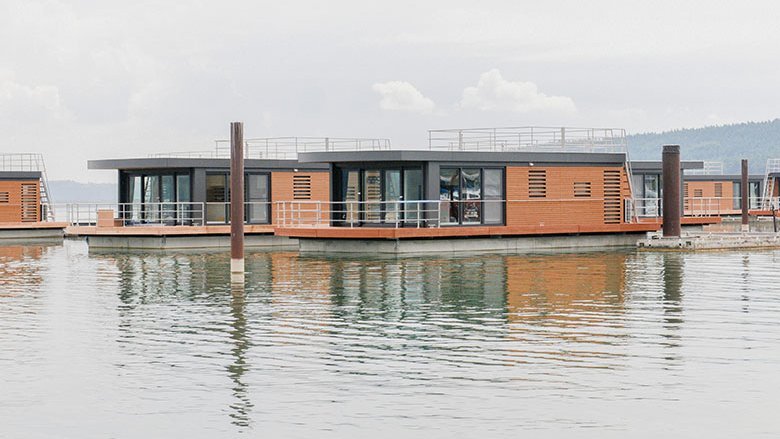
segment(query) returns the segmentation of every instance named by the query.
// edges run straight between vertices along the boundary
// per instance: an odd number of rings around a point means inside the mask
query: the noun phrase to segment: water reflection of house
[[[39,260],[44,254],[47,247],[40,245],[9,245],[5,246],[0,246],[0,296],[21,292],[30,286],[35,285],[40,285],[43,279],[38,264],[29,264],[24,262],[30,260]]]
[[[598,313],[623,312],[626,283],[626,264],[628,253],[617,252],[539,256],[506,256],[507,276],[507,307],[510,321],[537,321],[552,318],[575,322],[579,317],[587,320],[598,318]]]

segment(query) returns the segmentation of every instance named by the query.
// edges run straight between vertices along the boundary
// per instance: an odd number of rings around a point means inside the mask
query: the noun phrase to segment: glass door
[[[405,224],[414,225],[418,225],[419,221],[423,219],[423,215],[420,211],[425,207],[420,203],[413,202],[423,199],[423,178],[421,169],[405,169],[403,175],[404,175],[403,188],[403,198],[404,202],[402,210],[403,218]]]
[[[227,174],[208,174],[206,177],[206,223],[228,223],[228,217],[229,188],[227,185]]]
[[[401,211],[400,207],[401,195],[401,170],[384,170],[384,185],[383,189],[384,195],[384,222],[387,223],[398,224],[401,220]]]
[[[462,224],[481,224],[482,220],[482,185],[481,170],[478,168],[465,168],[461,170],[462,186],[462,192],[464,200],[462,210]]]
[[[382,204],[381,177],[381,170],[365,170],[364,173],[362,197],[362,203],[364,214],[364,221],[368,223],[380,223],[383,209]]]
[[[440,214],[439,218],[442,225],[448,225],[459,224],[460,213],[460,174],[459,169],[450,169],[442,168],[440,172]]]
[[[270,222],[269,213],[269,178],[268,174],[247,174],[247,200],[248,204],[247,215],[248,222],[259,224],[267,224]]]
[[[143,177],[143,193],[144,191],[143,201],[144,221],[148,223],[154,223],[159,222],[160,216],[160,191],[159,184],[160,178],[156,175],[148,175]]]

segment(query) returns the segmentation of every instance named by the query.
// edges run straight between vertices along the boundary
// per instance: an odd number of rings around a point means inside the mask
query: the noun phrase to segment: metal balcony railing
[[[429,149],[434,150],[463,151],[518,151],[563,152],[618,153],[627,153],[626,133],[624,129],[618,128],[585,128],[563,127],[501,127],[494,128],[446,129],[429,131]]]

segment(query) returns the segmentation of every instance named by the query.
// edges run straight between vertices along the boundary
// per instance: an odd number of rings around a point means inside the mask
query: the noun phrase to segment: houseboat
[[[658,230],[659,222],[638,222],[633,200],[625,131],[618,129],[521,127],[503,128],[439,130],[430,131],[428,146],[419,149],[350,151],[316,151],[298,153],[300,164],[326,163],[330,169],[330,202],[278,201],[276,234],[297,239],[302,252],[355,253],[406,253],[504,251],[511,252],[563,248],[599,248],[632,245],[649,231]]]
[[[67,223],[54,222],[54,212],[49,195],[45,164],[41,155],[33,153],[19,153],[17,154],[0,154],[0,242],[7,242],[11,240],[48,239],[61,239]]]
[[[695,218],[721,218],[741,215],[742,205],[742,195],[741,191],[742,177],[738,174],[727,174],[723,172],[724,168],[722,162],[694,161],[685,161],[681,163],[682,178],[681,187],[684,222],[691,222]],[[661,216],[662,185],[663,179],[660,161],[633,161],[631,165],[634,196],[639,218],[655,218]],[[768,183],[770,193],[776,179],[780,174],[779,169],[776,175],[768,171],[765,175],[750,174],[748,180],[748,199],[750,215],[759,216],[768,214],[770,201],[777,198],[776,190],[774,195],[767,194],[765,188]]]

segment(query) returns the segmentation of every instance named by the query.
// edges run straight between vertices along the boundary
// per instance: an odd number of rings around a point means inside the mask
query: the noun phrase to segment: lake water
[[[780,251],[681,254],[620,252],[547,255],[377,259],[353,259],[300,256],[294,252],[248,253],[246,286],[230,285],[228,253],[90,253],[82,241],[67,241],[61,246],[0,246],[0,438],[200,438],[265,437],[336,438],[488,438],[526,432],[525,437],[777,437],[780,433]]]

